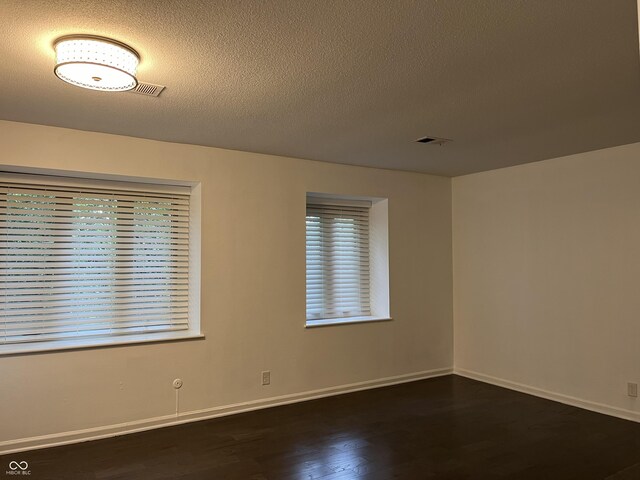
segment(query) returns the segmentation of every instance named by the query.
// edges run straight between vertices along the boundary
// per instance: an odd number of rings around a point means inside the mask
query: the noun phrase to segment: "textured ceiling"
[[[414,1],[336,0],[210,1],[0,0],[0,119],[11,120],[342,163],[456,175],[640,141],[640,76],[636,4],[634,0],[432,0]],[[70,33],[89,33],[111,37],[131,45],[141,53],[140,80],[168,86],[159,98],[84,90],[62,83],[53,75],[53,39]],[[424,135],[454,139],[453,143],[441,147],[413,142]]]

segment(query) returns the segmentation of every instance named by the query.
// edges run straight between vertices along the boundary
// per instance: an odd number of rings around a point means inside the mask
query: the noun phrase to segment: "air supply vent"
[[[144,95],[158,97],[160,94],[165,88],[165,86],[152,84],[148,83],[139,82],[138,85],[130,92]]]
[[[435,137],[422,137],[415,141],[418,143],[429,144],[438,145],[442,145],[452,141],[449,139],[447,139]]]

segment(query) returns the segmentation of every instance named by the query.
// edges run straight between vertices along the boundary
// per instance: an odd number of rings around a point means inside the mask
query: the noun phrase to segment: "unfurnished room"
[[[639,5],[631,0],[0,0],[0,478],[107,480],[421,480],[425,479],[640,480],[640,72]]]

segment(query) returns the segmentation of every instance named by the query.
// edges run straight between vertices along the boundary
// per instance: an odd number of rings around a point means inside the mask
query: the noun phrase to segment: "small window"
[[[191,188],[15,174],[0,174],[0,353],[25,350],[41,350],[71,347],[177,338],[200,332],[190,282]]]
[[[308,197],[306,211],[306,312],[307,326],[317,326],[332,323],[344,323],[377,319],[372,311],[372,281],[371,250],[373,241],[370,222],[371,201]]]

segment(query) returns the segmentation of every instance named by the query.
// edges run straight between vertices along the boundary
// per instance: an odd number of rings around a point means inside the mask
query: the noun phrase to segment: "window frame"
[[[369,300],[370,315],[332,318],[308,319],[305,314],[305,328],[312,328],[319,327],[388,321],[392,320],[389,310],[389,268],[388,245],[388,199],[384,198],[355,196],[308,192],[306,196],[305,213],[305,273],[306,269],[306,242],[307,238],[306,231],[307,207],[311,205],[346,206],[369,206],[369,212],[369,287],[371,296]],[[307,284],[305,279],[305,307],[307,304]]]
[[[199,182],[177,181],[116,176],[94,176],[73,174],[57,171],[8,171],[0,171],[0,181],[14,181],[60,187],[77,188],[105,188],[113,190],[130,190],[134,192],[164,193],[180,191],[189,195],[189,215],[188,298],[189,305],[188,316],[188,328],[183,330],[137,333],[122,335],[87,336],[83,337],[29,342],[0,344],[0,356],[64,350],[118,346],[133,344],[151,343],[205,338],[201,330],[200,319],[201,199],[201,186]]]

